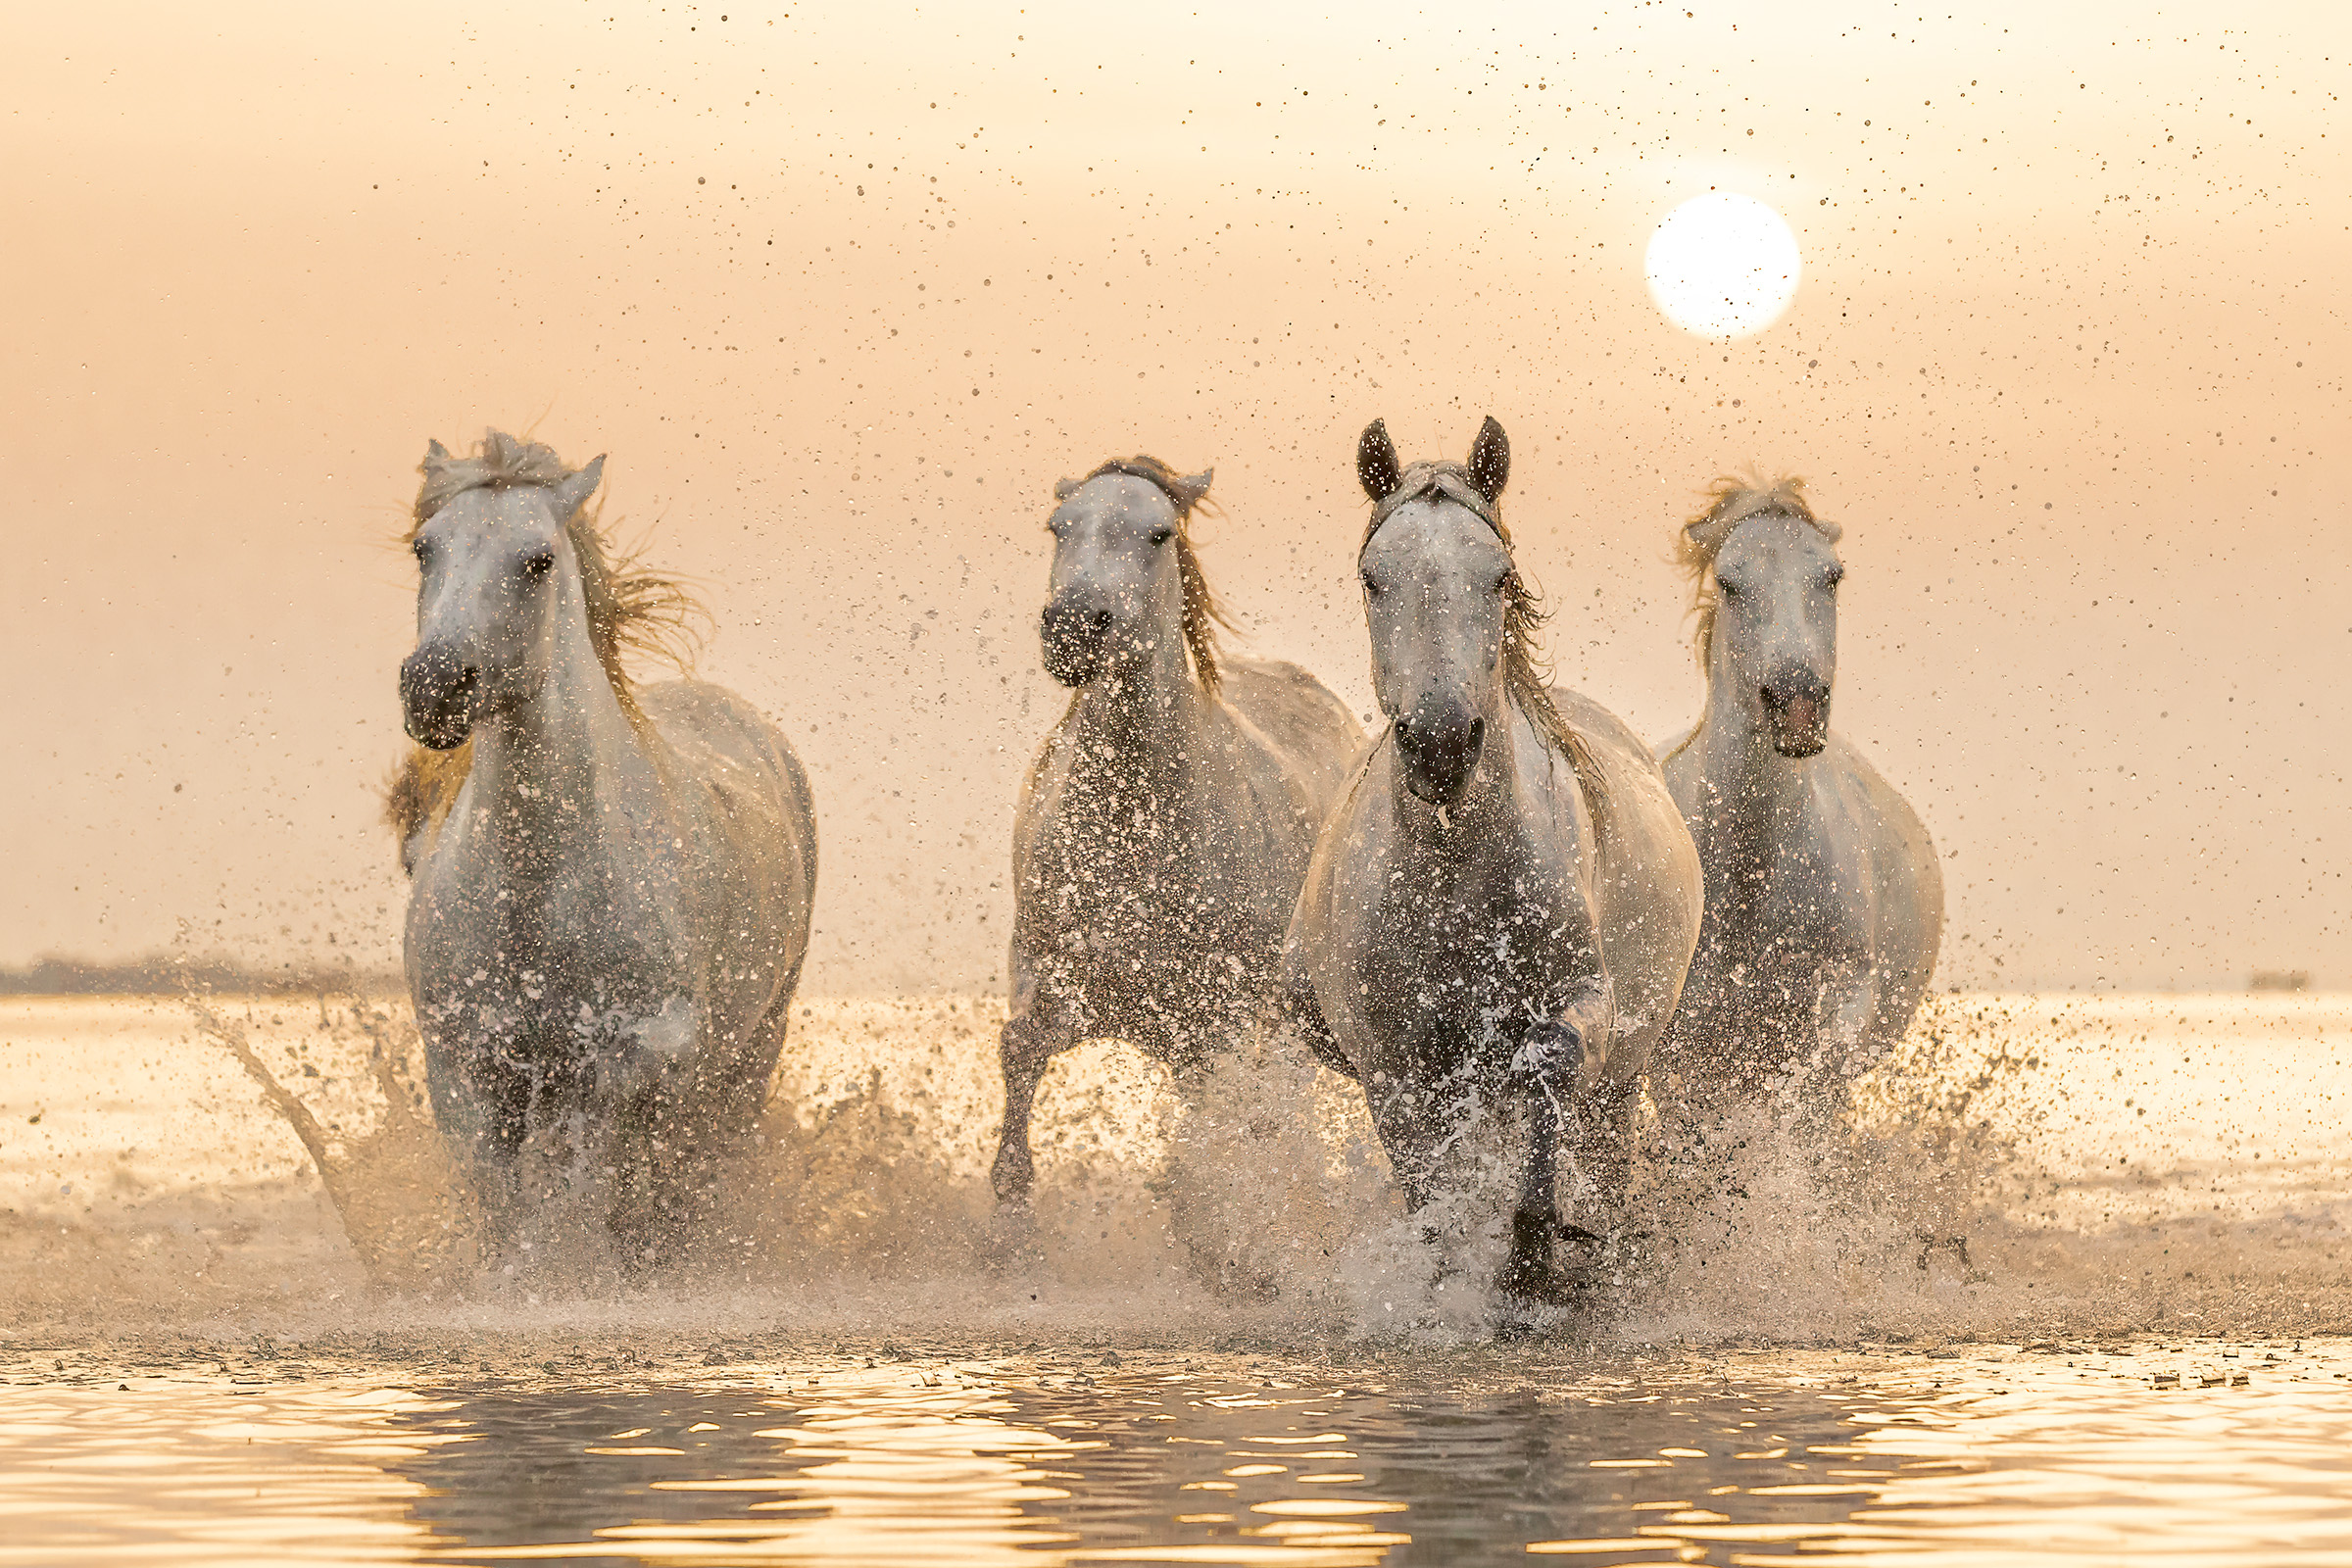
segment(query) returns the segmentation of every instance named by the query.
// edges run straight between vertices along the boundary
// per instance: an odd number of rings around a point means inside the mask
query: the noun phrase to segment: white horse
[[[1660,1102],[1684,1111],[1785,1093],[1802,1122],[1817,1131],[1842,1108],[1847,1085],[1900,1040],[1928,985],[1939,947],[1943,890],[1935,845],[1914,809],[1828,721],[1836,670],[1839,527],[1814,515],[1798,478],[1770,483],[1718,480],[1708,509],[1680,530],[1679,557],[1697,582],[1697,655],[1709,680],[1706,707],[1696,726],[1662,752],[1662,767],[1698,849],[1706,885],[1705,920],[1682,1002],[1661,1059],[1670,1083]]]
[[[1521,1131],[1525,1150],[1501,1288],[1515,1298],[1551,1296],[1566,1284],[1556,1245],[1570,1233],[1593,1241],[1621,1224],[1642,1076],[1675,1007],[1700,921],[1700,869],[1688,833],[1648,752],[1624,724],[1585,698],[1547,685],[1534,640],[1542,617],[1496,511],[1510,461],[1501,426],[1487,418],[1466,465],[1421,462],[1402,471],[1382,421],[1365,430],[1356,456],[1361,484],[1376,503],[1359,554],[1378,702],[1390,720],[1323,829],[1288,937],[1288,1004],[1306,1041],[1329,1065],[1359,1082],[1409,1208],[1416,1210],[1461,1179],[1452,1173],[1474,1120],[1489,1112]],[[1565,1142],[1585,1182],[1590,1227],[1563,1226],[1557,1154]]]
[[[416,648],[400,668],[407,731],[420,745],[395,779],[387,808],[414,881],[406,927],[406,960],[438,1122],[503,1237],[544,1193],[517,1165],[526,1149],[548,1161],[548,1178],[596,1194],[613,1237],[641,1257],[684,1228],[708,1180],[708,1157],[750,1126],[763,1102],[808,935],[817,844],[808,783],[788,742],[739,697],[699,680],[634,687],[620,666],[623,650],[675,648],[691,601],[673,580],[611,562],[587,503],[599,484],[604,458],[572,471],[549,448],[494,431],[466,458],[430,444],[410,540],[420,571]]]
[[[1220,655],[1213,633],[1218,614],[1188,533],[1211,475],[1181,476],[1152,457],[1105,463],[1082,480],[1057,483],[1052,586],[1040,628],[1046,668],[1075,694],[1027,776],[1015,820],[1010,1015],[1001,1038],[1006,1106],[992,1182],[1009,1215],[1024,1213],[1034,1177],[1028,1132],[1035,1094],[1051,1057],[1096,1037],[1121,1037],[1184,1076],[1238,1040],[1272,996],[1285,929],[1319,827],[1363,735],[1339,699],[1298,665]]]

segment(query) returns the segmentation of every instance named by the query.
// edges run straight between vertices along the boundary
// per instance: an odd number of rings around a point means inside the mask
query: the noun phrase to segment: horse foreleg
[[[1008,1019],[1001,1034],[1001,1061],[1005,1093],[1005,1104],[999,1149],[992,1171],[992,1185],[1002,1206],[1026,1207],[1034,1182],[1034,1164],[1030,1142],[1030,1125],[1037,1089],[1051,1058],[1078,1043],[1076,1033],[1060,1008],[1050,1011],[1034,1004],[1031,1008]]]
[[[1562,1229],[1556,1196],[1561,1112],[1548,1086],[1538,1083],[1523,1089],[1528,1140],[1518,1200],[1513,1213],[1511,1247],[1498,1284],[1505,1294],[1526,1299],[1546,1295],[1556,1280],[1556,1250]]]
[[[1563,1223],[1557,1196],[1560,1149],[1566,1129],[1578,1170],[1592,1187],[1600,1223],[1614,1230],[1625,1205],[1629,1167],[1623,1109],[1632,1102],[1628,1088],[1607,1078],[1602,1053],[1606,1035],[1607,1002],[1603,996],[1572,1020],[1554,1020],[1529,1030],[1512,1061],[1511,1083],[1523,1099],[1528,1136],[1520,1195],[1514,1211],[1512,1249],[1500,1283],[1505,1292],[1525,1298],[1543,1295],[1565,1282],[1559,1266],[1558,1242],[1568,1238],[1590,1245],[1602,1238]]]

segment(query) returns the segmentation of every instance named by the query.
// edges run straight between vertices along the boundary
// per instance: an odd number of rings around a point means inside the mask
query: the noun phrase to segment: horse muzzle
[[[1802,759],[1818,755],[1826,745],[1830,697],[1828,686],[1814,678],[1765,683],[1760,692],[1769,736],[1776,752],[1788,758]]]
[[[1405,786],[1417,798],[1433,806],[1449,807],[1464,795],[1483,752],[1486,719],[1463,711],[1397,715],[1393,726],[1403,765]]]
[[[1112,632],[1114,615],[1108,608],[1086,606],[1058,598],[1047,605],[1041,619],[1042,658],[1047,671],[1060,684],[1073,688],[1086,686],[1102,672]]]
[[[449,649],[429,646],[416,650],[401,664],[399,680],[406,733],[418,744],[433,751],[449,751],[465,743],[474,726],[482,684],[478,666],[465,662]]]

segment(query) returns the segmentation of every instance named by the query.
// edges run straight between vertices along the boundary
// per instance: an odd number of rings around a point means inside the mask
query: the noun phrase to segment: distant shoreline
[[[0,966],[0,997],[150,996],[195,993],[251,996],[308,996],[322,995],[400,996],[406,993],[405,979],[398,970],[289,962],[261,966],[221,957],[180,957],[161,955],[115,962],[98,962],[44,956],[24,966]]]

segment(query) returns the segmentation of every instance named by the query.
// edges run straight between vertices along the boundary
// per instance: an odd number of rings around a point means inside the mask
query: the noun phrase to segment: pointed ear
[[[1189,509],[1197,505],[1207,493],[1213,477],[1213,467],[1192,476],[1178,476],[1174,479],[1172,487],[1183,508]]]
[[[1510,462],[1508,442],[1501,425],[1490,415],[1484,420],[1471,450],[1467,466],[1472,484],[1491,505],[1496,502],[1507,484]]]
[[[1397,457],[1383,419],[1377,418],[1365,428],[1360,438],[1356,455],[1356,470],[1360,483],[1371,499],[1378,503],[1396,491],[1401,478]]]
[[[1702,560],[1711,564],[1736,524],[1734,521],[1714,516],[1711,512],[1688,523],[1683,530],[1690,550],[1693,552]]]
[[[1054,499],[1058,502],[1066,499],[1079,488],[1083,480],[1064,478],[1056,481],[1054,487]]]
[[[554,487],[553,508],[559,520],[567,521],[592,496],[600,483],[605,455],[600,454],[591,463],[568,476]]]
[[[451,455],[438,438],[428,439],[428,449],[420,467],[446,463]]]

